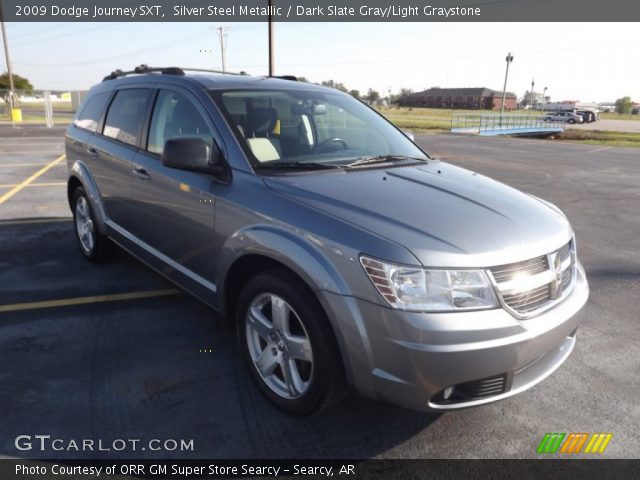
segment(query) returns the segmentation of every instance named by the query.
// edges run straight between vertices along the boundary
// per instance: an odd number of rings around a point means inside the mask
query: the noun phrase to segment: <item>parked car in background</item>
[[[636,107],[637,108],[633,108],[631,113],[633,114],[631,115],[639,115],[640,113],[640,108]]]
[[[488,403],[516,395],[546,378],[565,361],[573,349],[589,289],[584,271],[577,257],[575,236],[569,220],[555,205],[478,174],[432,158],[380,114],[346,93],[293,79],[242,75],[188,74],[181,68],[150,68],[142,66],[131,72],[116,71],[91,90],[65,135],[69,175],[67,192],[80,251],[89,261],[107,260],[112,241],[218,312],[236,329],[237,348],[258,388],[275,405],[294,416],[315,413],[343,399],[347,384],[362,395],[419,410],[444,412]]]
[[[599,116],[596,111],[590,110],[577,110],[575,113],[583,117],[584,123],[591,123],[596,121],[599,120]]]
[[[571,124],[580,123],[584,123],[584,119],[580,114],[569,112],[563,111],[561,112],[551,112],[547,113],[544,117],[544,121],[555,121],[566,122]]]

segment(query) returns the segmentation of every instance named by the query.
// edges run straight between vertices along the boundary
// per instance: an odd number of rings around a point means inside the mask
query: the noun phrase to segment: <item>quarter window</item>
[[[74,120],[74,124],[78,127],[89,130],[93,132],[97,131],[99,123],[109,99],[110,92],[103,92],[95,95],[89,98],[80,112]]]
[[[183,94],[167,90],[161,90],[156,101],[149,131],[147,150],[152,153],[161,154],[167,141],[176,138],[199,138],[205,141],[211,147],[213,143],[213,136],[202,115],[192,102]]]
[[[129,89],[118,91],[109,109],[105,123],[103,134],[108,137],[132,145],[137,145],[141,125],[144,119],[149,99],[149,91],[145,89]]]

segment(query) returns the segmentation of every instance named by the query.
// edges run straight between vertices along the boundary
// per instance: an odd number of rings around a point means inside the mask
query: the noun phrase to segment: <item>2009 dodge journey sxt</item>
[[[92,89],[67,133],[68,193],[81,253],[91,261],[106,259],[112,241],[233,321],[250,374],[267,399],[295,416],[317,412],[339,401],[348,385],[364,396],[419,410],[445,411],[497,401],[525,390],[551,374],[572,353],[579,321],[577,314],[588,299],[587,277],[576,255],[576,242],[569,221],[556,206],[473,172],[432,159],[406,136],[372,109],[346,94],[290,78],[225,75],[141,66],[130,72],[115,71]]]

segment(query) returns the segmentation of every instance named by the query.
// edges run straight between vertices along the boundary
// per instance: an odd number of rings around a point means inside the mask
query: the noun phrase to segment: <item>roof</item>
[[[117,85],[133,83],[142,83],[151,81],[159,83],[190,84],[196,84],[207,90],[222,89],[250,89],[254,88],[267,89],[307,90],[328,89],[319,85],[296,81],[294,77],[267,77],[251,76],[244,73],[238,74],[233,73],[211,72],[199,70],[182,69],[178,67],[154,68],[142,65],[131,71],[127,72],[115,71],[104,79],[102,83],[107,90]]]
[[[312,89],[325,89],[328,87],[323,87],[312,83],[302,82],[275,77],[260,77],[245,75],[227,75],[205,74],[187,74],[185,78],[194,80],[201,84],[205,89],[246,89],[259,88],[263,89],[267,88],[280,89],[303,89],[307,90]]]
[[[502,92],[484,87],[464,88],[444,88],[434,87],[421,92],[417,92],[411,95],[420,96],[456,97],[470,97],[468,96],[479,97],[502,96]],[[515,98],[516,95],[508,91],[505,96]]]

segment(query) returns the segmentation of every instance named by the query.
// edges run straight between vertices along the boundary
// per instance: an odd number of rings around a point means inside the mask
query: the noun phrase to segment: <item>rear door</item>
[[[89,171],[93,171],[95,158],[93,145],[94,133],[101,129],[106,109],[112,96],[113,91],[105,91],[92,94],[89,96],[79,112],[74,119],[72,124],[68,130],[65,138],[67,163],[72,166],[76,161],[80,161],[88,167]]]
[[[166,140],[183,137],[200,138],[211,144],[222,144],[221,139],[200,101],[189,90],[178,87],[163,86],[156,94],[145,142],[133,161],[132,198],[136,217],[130,230],[158,260],[165,264],[164,273],[183,284],[188,280],[190,289],[200,293],[207,301],[216,290],[214,283],[214,265],[217,248],[214,227],[215,204],[217,192],[224,187],[209,175],[165,167],[161,162],[161,155]]]
[[[148,111],[151,98],[151,89],[137,86],[133,88],[124,88],[117,91],[112,99],[105,118],[102,134],[96,133],[91,141],[92,145],[88,150],[88,155],[92,157],[91,170],[101,194],[108,222],[129,230],[136,219],[132,215],[130,202],[131,192],[131,179],[134,159],[140,144],[143,125]]]

